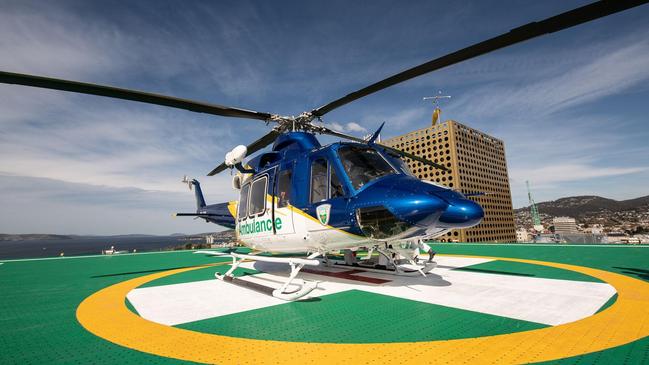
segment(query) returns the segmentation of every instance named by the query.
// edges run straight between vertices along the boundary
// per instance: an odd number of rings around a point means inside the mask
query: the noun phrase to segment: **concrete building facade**
[[[516,236],[513,211],[503,141],[452,120],[382,141],[382,143],[428,159],[446,166],[450,172],[441,171],[406,158],[410,170],[419,178],[447,186],[463,193],[474,193],[485,192],[489,195],[470,197],[484,208],[485,214],[484,221],[474,228],[451,231],[437,239],[443,242],[516,242]]]
[[[576,225],[576,219],[569,217],[553,217],[554,232],[558,234],[573,234],[579,232]]]
[[[530,236],[527,230],[526,229],[521,227],[522,228],[520,228],[516,230],[516,238],[517,242],[522,243],[526,243],[531,241],[530,238]]]

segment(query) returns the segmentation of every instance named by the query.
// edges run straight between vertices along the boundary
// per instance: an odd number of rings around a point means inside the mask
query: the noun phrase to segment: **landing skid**
[[[301,283],[295,281],[297,275],[305,265],[311,266],[315,266],[319,265],[319,261],[313,259],[321,254],[315,253],[305,259],[297,258],[280,258],[232,253],[223,253],[211,251],[198,251],[194,253],[202,253],[217,256],[232,256],[232,264],[229,270],[225,274],[215,273],[215,277],[220,280],[239,286],[254,290],[283,300],[290,301],[298,300],[308,294],[316,288],[318,283],[300,280]],[[240,264],[247,260],[267,262],[285,263],[290,265],[291,272],[286,282],[279,288],[275,288],[237,278],[233,274]],[[296,289],[290,290],[295,287]]]
[[[297,289],[291,291],[284,289],[284,291],[268,286],[248,281],[232,276],[222,275],[218,273],[214,273],[216,278],[225,282],[262,293],[280,299],[288,301],[294,301],[299,299],[310,293],[312,291],[317,288],[317,282],[312,282],[302,281],[302,284],[293,283],[292,285],[296,285]]]

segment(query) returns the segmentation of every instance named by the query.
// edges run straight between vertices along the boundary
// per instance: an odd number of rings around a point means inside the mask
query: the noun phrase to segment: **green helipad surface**
[[[111,343],[88,332],[77,322],[76,311],[82,300],[101,289],[134,278],[175,269],[230,261],[186,252],[170,252],[132,255],[5,261],[0,267],[0,364],[161,364],[186,362],[140,352]],[[370,285],[362,290],[355,289],[340,291],[302,302],[285,303],[178,324],[174,327],[206,333],[253,339],[300,342],[347,343],[381,343],[459,339],[502,334],[546,328],[546,324],[398,297],[375,292]],[[441,254],[450,254],[521,258],[564,263],[602,269],[649,282],[649,248],[620,246],[547,246],[468,244],[438,244],[433,248]],[[448,269],[482,278],[497,277],[552,279],[589,283],[600,283],[596,278],[571,271],[550,267],[497,260]],[[649,337],[631,343],[611,349],[551,362],[565,364],[649,364]],[[153,290],[174,285],[187,285],[213,279],[214,271],[227,271],[228,265],[202,268],[150,281],[140,287]],[[237,275],[256,275],[258,270],[239,269]],[[215,298],[215,304],[237,298]],[[359,363],[372,362],[370,358],[358,358]],[[601,307],[613,305],[614,297]]]

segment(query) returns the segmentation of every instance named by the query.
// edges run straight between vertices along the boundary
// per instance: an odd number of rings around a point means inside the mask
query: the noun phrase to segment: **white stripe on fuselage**
[[[289,206],[281,208],[275,207],[275,222],[276,234],[273,233],[272,225],[273,217],[269,206],[263,215],[237,222],[236,232],[238,240],[244,244],[256,250],[278,252],[300,252],[321,250],[328,251],[359,247],[372,241],[366,237],[355,235],[329,225],[324,225],[299,209]],[[267,196],[267,205],[271,205],[272,198]]]

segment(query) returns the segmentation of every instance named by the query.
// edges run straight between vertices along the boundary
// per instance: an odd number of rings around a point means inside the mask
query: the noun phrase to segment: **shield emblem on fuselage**
[[[328,224],[330,216],[331,205],[329,204],[321,204],[323,205],[319,205],[316,209],[316,213],[319,220],[321,224],[326,225]]]

